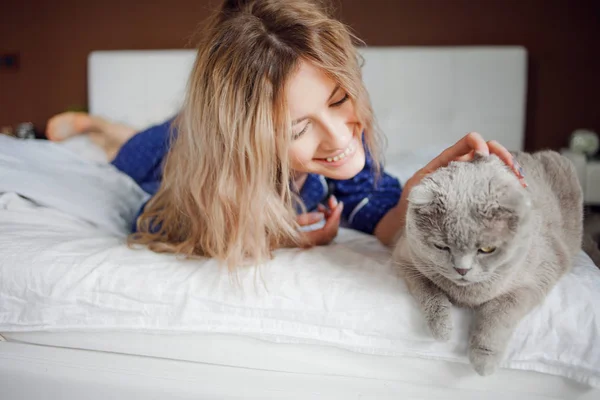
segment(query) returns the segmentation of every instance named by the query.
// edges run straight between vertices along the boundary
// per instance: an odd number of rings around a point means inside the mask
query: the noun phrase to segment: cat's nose
[[[462,276],[464,276],[471,270],[469,269],[455,268],[455,270]]]

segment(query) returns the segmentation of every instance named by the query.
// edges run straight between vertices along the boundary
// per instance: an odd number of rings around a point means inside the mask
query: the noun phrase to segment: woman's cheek
[[[304,148],[300,145],[296,145],[292,147],[289,153],[289,156],[292,169],[299,171],[303,171],[306,167],[305,166],[312,160],[312,156],[313,152],[310,149]]]

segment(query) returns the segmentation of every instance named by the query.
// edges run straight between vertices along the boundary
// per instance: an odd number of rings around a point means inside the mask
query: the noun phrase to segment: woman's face
[[[365,153],[362,143],[362,130],[356,116],[354,106],[343,89],[321,71],[308,62],[302,62],[299,68],[291,78],[286,89],[286,98],[292,120],[293,137],[289,155],[292,169],[296,171],[320,174],[333,179],[351,179],[365,167]]]

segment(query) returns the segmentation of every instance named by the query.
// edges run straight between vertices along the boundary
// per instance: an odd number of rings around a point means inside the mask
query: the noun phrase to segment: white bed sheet
[[[407,357],[396,357],[361,354],[330,346],[314,345],[302,345],[275,343],[236,335],[210,334],[155,334],[132,332],[33,332],[5,334],[5,338],[12,343],[32,344],[55,348],[60,353],[63,349],[66,356],[71,353],[66,349],[85,349],[108,354],[106,367],[110,367],[119,361],[119,354],[148,357],[152,357],[158,368],[163,367],[174,360],[218,367],[232,367],[249,371],[264,371],[280,378],[282,373],[318,377],[345,377],[381,386],[395,385],[394,393],[404,395],[413,387],[419,387],[431,398],[436,398],[432,392],[439,391],[447,399],[481,398],[477,394],[486,393],[485,399],[495,398],[504,399],[508,397],[525,400],[542,399],[591,399],[600,394],[600,390],[556,376],[528,371],[504,369],[493,375],[485,378],[472,373],[470,366],[447,361]],[[343,391],[351,388],[338,387],[334,396],[328,398],[350,398],[342,395]],[[157,372],[148,368],[146,374]],[[381,398],[371,391],[372,397]],[[74,359],[70,357],[68,362],[73,363]],[[3,350],[0,346],[0,360]],[[288,387],[286,395],[292,391]],[[104,365],[95,365],[98,369]]]
[[[386,400],[409,399],[485,400],[596,400],[600,390],[586,388],[572,382],[555,377],[530,372],[506,370],[503,374],[485,378],[469,376],[465,366],[423,361],[407,364],[394,371],[395,366],[387,365],[389,372],[386,376],[398,373],[391,379],[335,374],[288,372],[253,368],[231,367],[215,364],[189,362],[149,357],[6,342],[0,344],[0,383],[3,399],[47,399],[130,400],[136,398],[182,400],[216,399],[225,400],[254,399],[295,399]],[[338,357],[335,361],[340,364],[357,363],[357,358],[369,359],[371,363],[361,363],[366,376],[374,363],[388,358],[352,354],[339,350],[349,357]],[[323,360],[318,354],[311,362],[316,364]],[[274,344],[264,351],[272,351]],[[478,378],[479,384],[472,382]]]
[[[466,363],[466,341],[470,315],[466,310],[453,310],[457,329],[449,343],[438,343],[431,338],[419,311],[389,262],[389,253],[372,237],[343,229],[334,245],[310,250],[280,250],[273,261],[258,269],[245,269],[233,280],[213,260],[183,261],[171,255],[159,255],[144,249],[133,250],[126,247],[121,237],[108,234],[87,222],[57,210],[39,206],[13,194],[4,194],[0,201],[0,332],[61,331],[122,331],[156,333],[218,333],[239,335],[282,343],[327,345],[360,353],[387,356],[408,356]],[[505,367],[547,372],[598,386],[600,379],[600,319],[595,304],[600,304],[600,273],[586,255],[580,254],[575,271],[564,278],[542,306],[529,315],[518,328],[509,349]],[[119,191],[119,198],[127,197],[116,183],[102,188],[108,192]],[[63,181],[69,181],[69,172],[77,174],[77,169],[64,168]],[[99,167],[98,171],[103,174],[119,172]]]

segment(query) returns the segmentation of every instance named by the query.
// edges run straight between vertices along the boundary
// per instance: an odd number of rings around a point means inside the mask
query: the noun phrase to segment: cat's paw
[[[472,344],[469,350],[469,360],[472,366],[477,373],[482,376],[487,376],[493,374],[497,369],[502,359],[502,352],[496,350],[492,348],[479,345],[474,345]]]
[[[426,319],[430,330],[434,338],[439,341],[447,341],[450,339],[453,325],[452,326],[451,311],[451,302],[446,298],[444,298],[439,301],[435,302],[435,304],[431,304],[426,313]]]
[[[433,337],[439,341],[447,341],[450,339],[452,330],[452,322],[449,316],[444,318],[436,318],[428,321],[428,325]]]

